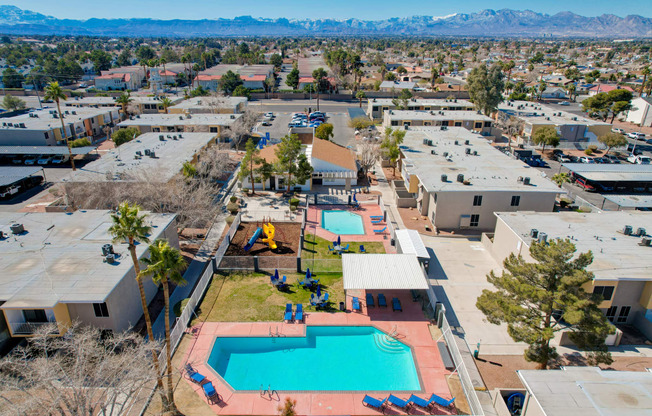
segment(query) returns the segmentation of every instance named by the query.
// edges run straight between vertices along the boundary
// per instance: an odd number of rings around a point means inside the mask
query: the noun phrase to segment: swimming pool
[[[351,235],[361,235],[365,234],[362,218],[360,215],[348,211],[336,210],[324,210],[322,213],[322,228],[336,234]]]
[[[259,390],[261,385],[280,391],[415,391],[421,388],[411,348],[370,326],[308,326],[305,337],[217,337],[207,363],[235,390]]]

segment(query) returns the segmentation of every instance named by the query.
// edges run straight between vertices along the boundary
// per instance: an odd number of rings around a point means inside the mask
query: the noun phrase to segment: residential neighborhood
[[[101,7],[64,0],[55,5],[0,4],[0,350],[0,415],[396,415],[554,416],[652,415],[652,9],[646,4],[536,4],[531,10],[483,9],[484,5],[422,4],[408,9],[387,1],[329,5],[317,15],[315,5],[253,2],[225,7],[210,3],[185,8],[166,0],[150,5],[115,0]]]

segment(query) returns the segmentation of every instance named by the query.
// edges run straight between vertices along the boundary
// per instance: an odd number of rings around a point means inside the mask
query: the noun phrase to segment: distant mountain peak
[[[120,19],[90,18],[86,20],[59,19],[10,5],[0,6],[0,33],[21,35],[44,34],[148,37],[153,36],[187,37],[208,36],[314,36],[403,35],[426,36],[485,36],[530,37],[542,36],[611,38],[624,36],[633,38],[652,37],[652,19],[636,15],[621,17],[609,14],[596,17],[586,17],[570,12],[560,12],[552,16],[530,10],[487,9],[474,13],[455,13],[445,16],[417,16],[370,21],[355,18],[343,19],[322,18],[318,19],[277,19],[240,16],[233,19],[218,18],[195,20]]]

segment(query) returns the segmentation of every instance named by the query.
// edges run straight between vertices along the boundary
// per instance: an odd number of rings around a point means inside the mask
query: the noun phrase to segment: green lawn
[[[312,234],[306,234],[301,256],[303,269],[309,267],[311,271],[320,272],[334,272],[342,272],[341,257],[328,250],[328,245],[332,246],[332,242]],[[343,242],[344,247],[349,244],[349,249],[343,253],[359,253],[359,246],[363,244],[367,253],[386,253],[383,243],[379,242],[350,242],[352,243]]]
[[[296,279],[303,278],[302,274],[286,274],[289,285],[289,290],[282,292],[273,287],[270,282],[269,274],[259,273],[235,272],[231,273],[216,273],[197,312],[198,317],[193,320],[192,325],[205,319],[210,322],[235,322],[282,321],[286,303],[302,303],[305,310],[314,310],[310,305],[309,299],[312,292],[299,286]],[[321,273],[313,277],[320,279],[321,291],[329,293],[330,308],[325,310],[333,311],[337,310],[340,301],[344,301],[343,281],[341,273]]]

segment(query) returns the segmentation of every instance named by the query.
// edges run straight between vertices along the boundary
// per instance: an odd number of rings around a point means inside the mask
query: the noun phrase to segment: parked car
[[[579,158],[579,163],[591,164],[594,164],[595,162],[593,158],[592,157],[584,156]]]
[[[615,133],[622,134],[624,135],[625,133],[624,129],[618,128],[612,128],[611,131]]]
[[[587,182],[584,178],[577,178],[575,182],[575,184],[582,188],[588,192],[595,192],[596,188],[592,185]]]
[[[605,158],[599,157],[593,159],[596,164],[610,164],[611,162],[610,160]]]
[[[628,144],[626,150],[632,154],[637,155],[643,154],[639,147],[636,146],[636,144]]]
[[[270,121],[265,120],[260,124],[263,126],[270,126],[272,125]]]
[[[46,165],[52,162],[53,157],[51,156],[42,155],[37,161],[38,165]]]
[[[269,118],[274,118],[274,116],[273,112],[268,112],[264,114],[264,117]]]
[[[562,153],[563,154],[559,154],[556,156],[556,160],[560,163],[571,163],[572,161],[572,159],[566,155]]]
[[[602,157],[605,159],[607,159],[613,164],[619,164],[621,163],[619,158],[614,155],[610,155],[608,154]]]
[[[652,160],[651,158],[647,156],[637,155],[631,154],[627,159],[628,162],[635,164],[646,164],[646,165],[650,164]]]
[[[559,105],[564,106],[570,106],[570,102],[566,101],[562,101],[564,102],[560,102]]]
[[[24,164],[27,165],[32,165],[36,164],[38,158],[35,156],[29,156],[31,157],[27,157],[24,161]]]
[[[16,194],[19,192],[20,186],[7,186],[9,187],[0,188],[0,199],[7,199],[11,198]]]
[[[288,127],[307,127],[307,123],[299,121],[293,121],[288,124]]]
[[[628,133],[627,136],[628,137],[635,140],[645,140],[645,134],[640,132],[630,132],[632,133]]]
[[[20,157],[16,157],[11,160],[12,164],[21,164],[23,163],[23,159]]]
[[[52,164],[60,164],[66,161],[67,159],[67,157],[62,155],[57,155],[59,156],[54,156],[51,161]]]

